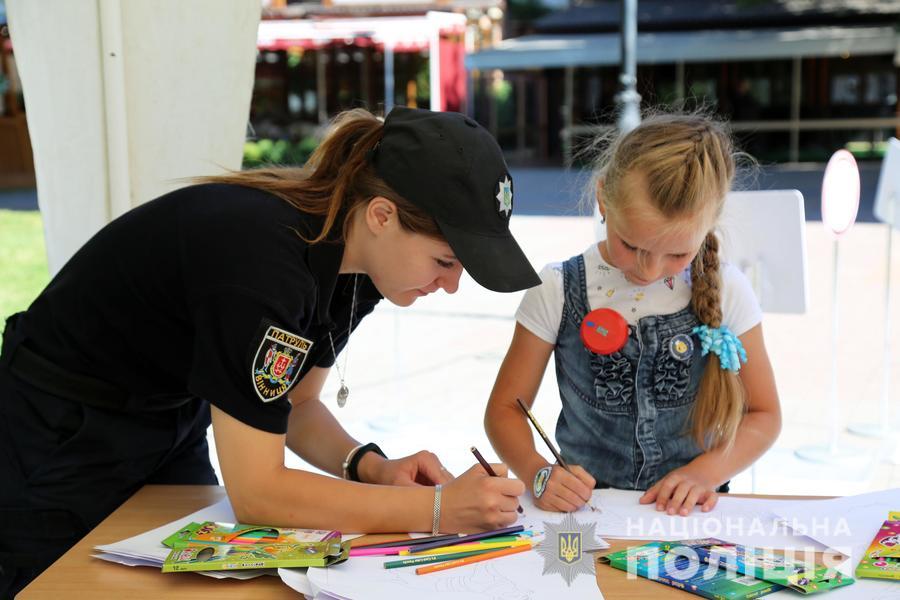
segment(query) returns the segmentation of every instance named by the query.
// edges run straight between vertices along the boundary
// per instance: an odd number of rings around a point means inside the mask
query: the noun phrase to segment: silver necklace
[[[347,368],[349,355],[349,337],[352,331],[355,311],[358,277],[355,273],[354,279],[350,318],[348,329],[348,337],[347,342],[344,348],[344,366],[343,371],[338,364],[337,356],[331,332],[330,330],[328,334],[335,362],[335,366],[340,380],[340,387],[337,393],[337,403],[338,407],[342,408],[346,405],[349,395],[349,389],[346,384],[344,376],[347,372]]]

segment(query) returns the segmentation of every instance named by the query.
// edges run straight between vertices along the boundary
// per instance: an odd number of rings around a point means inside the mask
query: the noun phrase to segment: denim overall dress
[[[693,351],[681,356],[670,350],[673,338],[681,334],[691,335],[691,329],[700,323],[689,306],[671,315],[642,317],[636,325],[629,325],[626,346],[609,356],[593,353],[585,347],[580,336],[580,326],[589,309],[583,255],[578,255],[563,263],[564,306],[555,349],[556,370],[562,405],[555,435],[565,461],[583,466],[596,480],[598,487],[645,490],[671,471],[688,463],[702,452],[690,436],[690,415],[706,359],[700,355],[700,343],[693,343]]]

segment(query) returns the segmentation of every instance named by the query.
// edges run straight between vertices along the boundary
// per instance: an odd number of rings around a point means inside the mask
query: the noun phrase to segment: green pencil
[[[484,550],[476,550],[438,555],[424,556],[409,559],[390,561],[384,563],[384,568],[388,569],[419,565],[437,562],[442,562],[486,553],[495,551],[497,549],[486,549]]]

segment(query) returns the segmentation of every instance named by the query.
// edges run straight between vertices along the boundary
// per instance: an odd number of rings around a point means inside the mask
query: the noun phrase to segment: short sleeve
[[[723,283],[722,298],[723,322],[736,335],[741,336],[762,321],[762,311],[757,297],[747,277],[738,268],[730,264],[724,264],[722,271],[722,279]]]
[[[285,433],[291,408],[286,394],[297,381],[312,345],[293,324],[301,321],[293,315],[290,319],[263,296],[245,289],[219,288],[205,297],[206,301],[192,307],[194,334],[194,341],[188,380],[188,390],[247,425],[272,433]]]
[[[555,344],[561,321],[564,300],[563,296],[562,267],[560,263],[553,263],[544,267],[539,274],[542,282],[540,285],[531,288],[526,291],[516,313],[516,320],[532,333],[541,339],[551,344]]]
[[[378,301],[370,301],[368,302],[361,302],[356,308],[352,325],[352,330],[348,331],[346,324],[340,327],[329,336],[327,334],[322,337],[321,343],[329,345],[325,351],[321,352],[318,360],[315,366],[323,368],[330,368],[334,365],[336,358],[344,349],[347,345],[349,340],[349,334],[356,330],[363,318],[373,311]],[[337,322],[342,323],[345,321],[349,324],[349,314],[345,315],[340,314],[335,316]],[[331,346],[333,341],[334,347]],[[346,308],[343,312],[347,312]]]

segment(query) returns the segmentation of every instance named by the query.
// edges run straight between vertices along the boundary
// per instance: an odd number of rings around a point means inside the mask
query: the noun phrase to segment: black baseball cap
[[[396,107],[385,118],[383,137],[370,156],[377,174],[396,192],[432,216],[465,270],[483,287],[497,292],[511,292],[539,285],[541,281],[510,232],[508,225],[513,206],[513,183],[500,148],[491,134],[472,119],[458,113]]]

